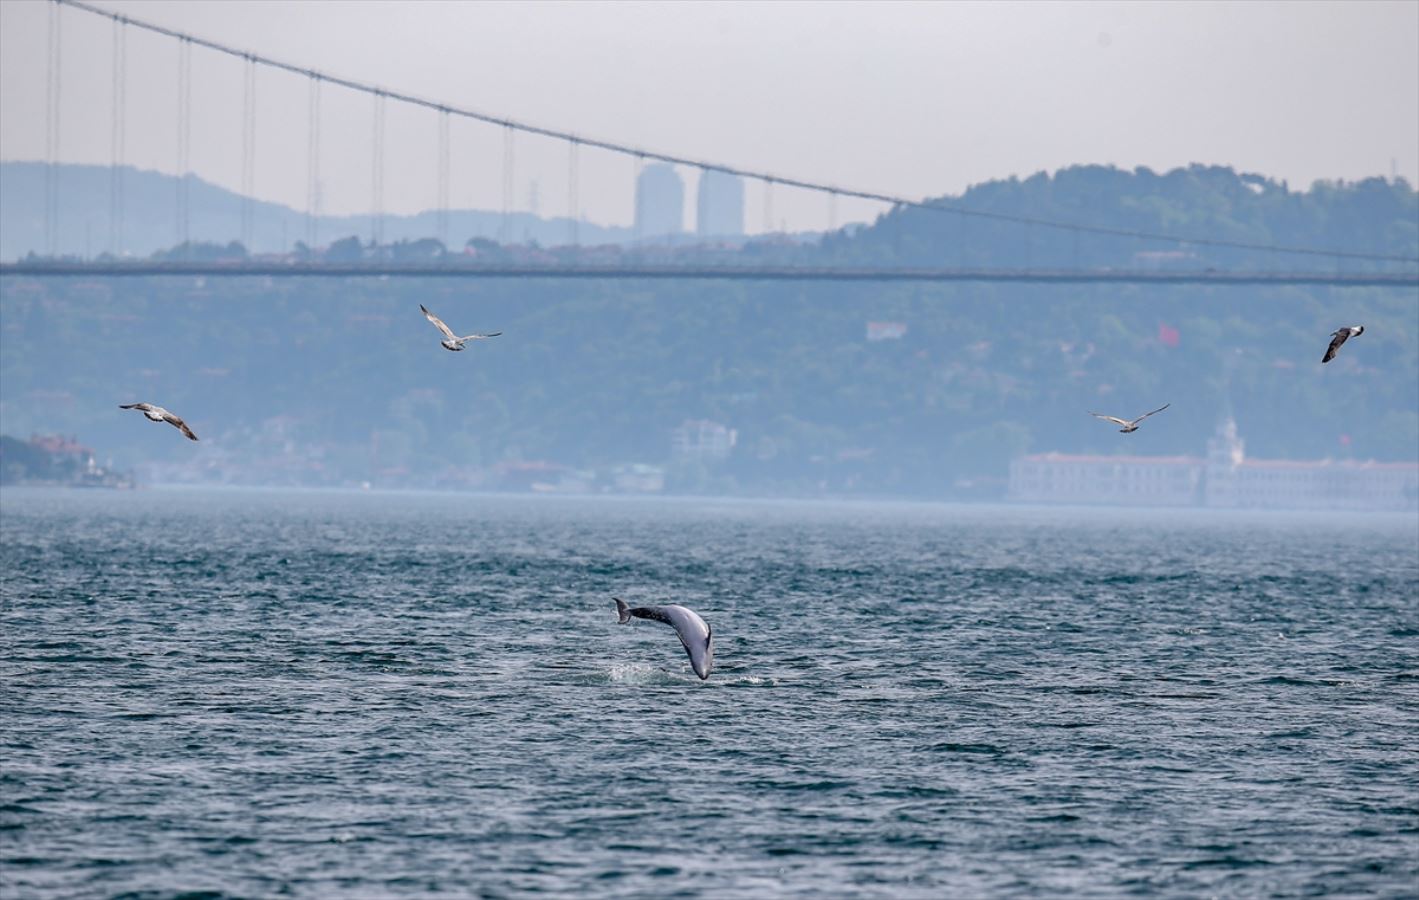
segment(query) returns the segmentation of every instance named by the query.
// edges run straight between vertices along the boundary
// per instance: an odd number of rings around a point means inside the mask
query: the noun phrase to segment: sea
[[[464,494],[167,489],[121,492],[5,488],[0,510],[0,896],[20,898],[781,897],[1419,897],[1419,518],[1409,516],[1021,508],[900,503],[520,497]],[[618,625],[613,595],[636,605],[681,603],[713,626],[716,668],[702,683],[670,627],[648,620]]]

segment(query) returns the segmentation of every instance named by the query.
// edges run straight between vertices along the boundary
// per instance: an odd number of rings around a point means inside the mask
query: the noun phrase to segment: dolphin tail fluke
[[[616,602],[619,619],[619,624],[625,624],[629,622],[631,618],[630,610],[626,603],[619,598],[613,598]]]

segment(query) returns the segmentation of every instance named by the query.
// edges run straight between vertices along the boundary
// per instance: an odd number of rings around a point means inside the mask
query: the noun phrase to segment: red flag
[[[1168,347],[1178,347],[1180,342],[1180,331],[1160,321],[1158,329],[1158,338],[1159,342]]]

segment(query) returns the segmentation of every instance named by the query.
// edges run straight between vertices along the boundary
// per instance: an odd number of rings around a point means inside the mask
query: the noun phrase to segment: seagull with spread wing
[[[1121,426],[1120,433],[1130,433],[1135,431],[1139,428],[1139,424],[1145,419],[1168,408],[1171,403],[1131,420],[1127,420],[1094,412],[1089,414]]]
[[[1341,328],[1332,334],[1332,340],[1322,360],[1323,363],[1327,363],[1337,355],[1338,350],[1349,338],[1361,335],[1364,331],[1364,325],[1358,325]]]
[[[464,349],[464,344],[470,340],[484,339],[498,336],[502,332],[490,333],[476,333],[459,337],[440,319],[421,304],[420,308],[427,319],[445,335],[445,339],[441,341],[443,347],[451,351],[460,351]]]
[[[144,402],[119,406],[122,409],[136,409],[142,412],[147,419],[154,422],[165,422],[177,428],[189,439],[197,442],[199,439],[181,418],[161,407]]]

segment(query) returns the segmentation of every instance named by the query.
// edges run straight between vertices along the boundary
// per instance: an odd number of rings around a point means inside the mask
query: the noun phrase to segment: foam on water
[[[611,665],[606,671],[607,676],[610,681],[636,684],[646,684],[653,681],[664,682],[683,680],[674,678],[660,667],[645,663],[625,663]]]

